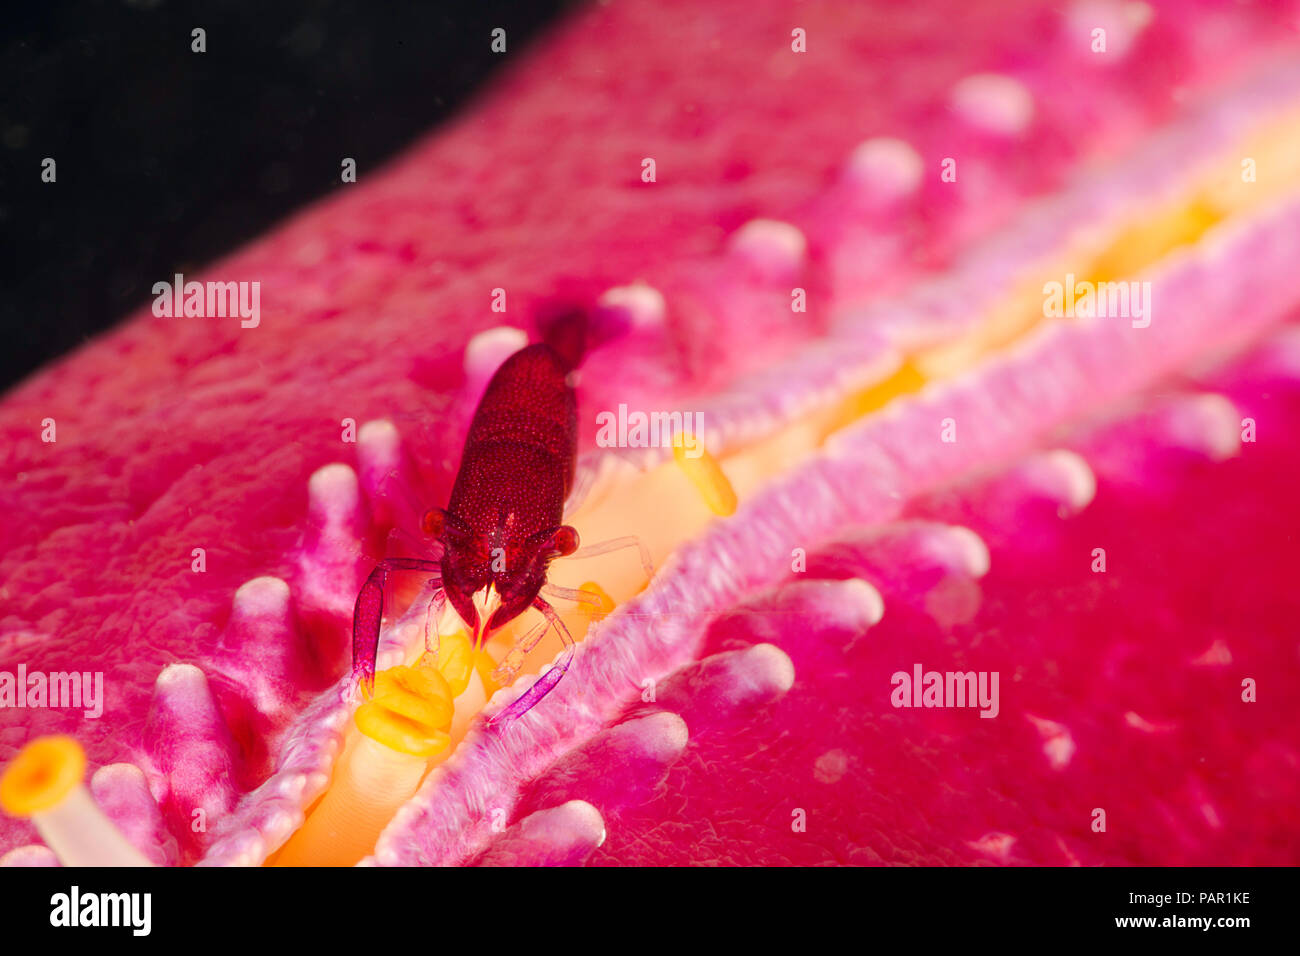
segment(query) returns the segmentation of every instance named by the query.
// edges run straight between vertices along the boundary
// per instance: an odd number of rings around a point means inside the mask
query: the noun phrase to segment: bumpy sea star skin
[[[1291,549],[1300,520],[1287,484],[1300,452],[1287,438],[1300,424],[1300,295],[1288,272],[1300,251],[1295,118],[1300,109],[1298,5],[1114,3],[799,6],[631,3],[584,10],[459,123],[212,269],[209,278],[262,282],[262,322],[139,318],[9,393],[0,409],[5,465],[0,670],[104,671],[105,712],[0,709],[0,761],[38,734],[71,733],[90,755],[90,795],[152,863],[263,863],[272,853],[311,855],[291,839],[357,741],[343,694],[353,600],[401,506],[385,492],[392,472],[431,505],[445,503],[467,419],[491,369],[527,338],[518,332],[560,284],[622,320],[626,332],[589,355],[578,383],[583,472],[593,503],[626,501],[607,532],[643,534],[662,567],[647,589],[590,629],[564,682],[512,728],[453,725],[454,749],[354,857],[374,863],[1295,863],[1300,857],[1300,744]],[[737,514],[719,520],[662,476],[672,449],[597,450],[593,412],[618,407],[703,410],[706,441],[740,493]],[[1043,320],[1041,287],[1071,273],[1102,280],[1139,276],[1152,283],[1150,324],[1115,318]],[[998,672],[998,712],[891,707],[891,674],[925,670]],[[53,863],[27,822],[3,818],[0,848],[9,864]],[[380,666],[410,658],[428,594],[384,630]],[[490,716],[526,690],[530,675],[485,704]],[[356,445],[339,440],[344,418],[362,424]],[[494,288],[508,290],[508,313],[491,313]],[[1243,158],[1259,160],[1258,181],[1241,179]],[[791,311],[793,288],[807,292],[808,312]]]

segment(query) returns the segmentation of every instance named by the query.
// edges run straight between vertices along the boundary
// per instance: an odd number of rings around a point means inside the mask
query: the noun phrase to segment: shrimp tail
[[[566,374],[579,367],[589,348],[590,325],[588,308],[573,301],[565,299],[551,303],[539,310],[537,324],[541,341],[552,349],[560,359]]]

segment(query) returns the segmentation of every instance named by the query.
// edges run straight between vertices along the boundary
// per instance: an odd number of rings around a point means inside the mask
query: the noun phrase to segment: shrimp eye
[[[559,556],[568,556],[577,550],[579,545],[579,536],[577,530],[570,526],[560,526],[553,536],[553,546]]]
[[[445,525],[445,520],[443,512],[439,509],[436,508],[428,510],[422,517],[421,522],[421,528],[424,533],[431,537],[439,537],[443,532]]]

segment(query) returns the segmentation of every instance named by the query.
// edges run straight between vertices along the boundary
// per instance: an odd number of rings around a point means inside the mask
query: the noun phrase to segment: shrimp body
[[[476,635],[498,629],[532,605],[546,579],[547,564],[555,557],[568,554],[577,548],[577,532],[562,524],[563,507],[573,482],[576,459],[577,414],[573,390],[565,381],[567,370],[558,354],[547,344],[533,344],[511,355],[490,380],[471,424],[464,446],[460,467],[442,523],[442,580],[447,600]],[[475,596],[485,597],[490,587],[501,601],[487,620],[481,620]]]
[[[376,565],[358,595],[353,624],[353,677],[369,686],[373,680],[387,575],[391,571],[423,571],[437,586],[431,611],[448,601],[473,634],[476,644],[530,608],[536,608],[558,632],[566,648],[562,659],[493,721],[521,716],[559,682],[572,658],[574,642],[556,612],[540,595],[550,561],[578,550],[578,532],[562,523],[564,504],[573,484],[576,465],[577,421],[575,394],[565,379],[581,349],[566,350],[562,339],[559,348],[537,343],[512,354],[492,376],[471,423],[447,508],[427,511],[421,528],[443,551],[437,560],[401,557],[385,558]],[[497,669],[503,679],[513,676],[527,651],[539,641],[546,629],[534,629]],[[574,319],[553,328],[582,331]]]

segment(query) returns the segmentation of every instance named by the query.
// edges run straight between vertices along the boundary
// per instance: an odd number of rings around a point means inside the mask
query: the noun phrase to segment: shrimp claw
[[[354,611],[353,634],[353,689],[359,683],[372,692],[387,578],[389,571],[418,571],[440,576],[440,565],[437,561],[413,558],[386,558],[377,563],[359,592]]]

